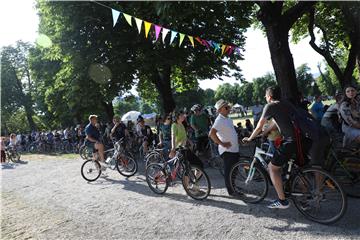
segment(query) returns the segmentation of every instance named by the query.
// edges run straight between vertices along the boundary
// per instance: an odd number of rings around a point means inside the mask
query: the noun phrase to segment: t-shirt
[[[113,136],[117,142],[118,141],[122,138],[125,137],[125,132],[126,128],[125,124],[121,123],[119,123],[119,124],[115,130],[114,134],[113,135]]]
[[[192,115],[190,121],[191,125],[193,125],[197,128],[195,131],[195,136],[196,138],[199,137],[207,136],[208,135],[208,131],[209,121],[208,116],[204,113],[199,114],[201,115]]]
[[[171,131],[172,133],[175,137],[175,148],[179,147],[180,146],[185,146],[187,138],[185,127],[184,128],[183,124],[173,123],[171,126]]]
[[[85,127],[85,131],[86,135],[87,135],[93,138],[98,141],[100,141],[100,133],[98,129],[90,123]]]
[[[171,139],[171,126],[169,123],[168,125],[162,124],[160,127],[160,132],[161,132],[163,136],[163,140],[166,141],[170,141]]]
[[[212,127],[213,128],[217,130],[216,136],[223,142],[228,142],[232,143],[230,148],[226,148],[220,145],[218,146],[219,150],[220,155],[221,154],[225,152],[231,152],[235,153],[239,152],[238,136],[234,127],[232,119],[223,116],[223,115],[219,114],[214,123]]]
[[[286,139],[288,138],[295,139],[293,125],[292,125],[290,116],[292,115],[292,111],[290,107],[285,103],[277,101],[275,101],[265,105],[263,112],[261,117],[265,119],[269,120],[273,118],[280,132],[284,137]]]
[[[323,106],[322,102],[314,102],[313,106],[312,104],[311,110],[314,114],[316,116],[314,116],[317,120],[321,120],[324,114],[324,104]]]
[[[262,110],[263,110],[261,105],[255,105],[254,107],[253,105],[252,111],[254,120],[259,120],[261,115]]]

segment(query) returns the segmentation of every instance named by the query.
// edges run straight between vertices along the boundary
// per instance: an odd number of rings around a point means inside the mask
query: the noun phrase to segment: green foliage
[[[307,64],[303,64],[297,68],[296,71],[296,75],[298,88],[301,93],[305,96],[314,95],[313,91],[314,83],[315,85],[315,80],[312,75],[310,71],[310,69]]]
[[[130,111],[140,111],[140,105],[137,100],[135,96],[131,95],[121,99],[116,99],[115,103],[114,104],[114,111],[115,115],[121,116]]]
[[[252,95],[253,93],[252,102],[254,103],[258,102],[262,104],[265,104],[266,102],[265,97],[264,99],[266,89],[271,86],[275,86],[277,84],[275,78],[274,74],[270,73],[268,73],[263,76],[258,78],[255,78],[253,81],[253,90]]]

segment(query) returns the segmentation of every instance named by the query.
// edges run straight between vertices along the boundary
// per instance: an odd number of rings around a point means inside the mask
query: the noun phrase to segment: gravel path
[[[256,205],[248,205],[239,200],[227,197],[222,176],[215,170],[207,169],[213,188],[211,194],[206,201],[195,201],[188,197],[180,184],[169,188],[166,194],[162,196],[154,195],[147,186],[143,173],[143,166],[140,166],[140,173],[128,179],[111,170],[107,170],[106,176],[99,178],[95,183],[88,183],[80,176],[80,167],[83,161],[46,156],[27,156],[23,157],[27,164],[18,164],[10,168],[1,169],[1,239],[288,239],[360,239],[360,233],[360,200],[350,199],[347,213],[342,220],[334,225],[326,226],[307,221],[293,206],[286,210],[271,210],[266,208],[267,201]],[[269,197],[275,196],[272,189]]]

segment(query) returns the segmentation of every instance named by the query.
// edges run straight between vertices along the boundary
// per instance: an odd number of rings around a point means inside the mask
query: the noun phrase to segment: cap
[[[228,102],[222,99],[221,99],[217,101],[215,105],[215,107],[217,111],[221,109],[223,107],[229,104],[228,103]]]
[[[98,116],[96,115],[90,115],[88,119],[89,119],[89,121],[94,118],[98,118]]]

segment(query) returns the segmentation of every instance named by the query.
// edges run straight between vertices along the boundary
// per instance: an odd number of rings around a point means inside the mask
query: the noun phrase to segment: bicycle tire
[[[154,163],[149,165],[146,169],[146,174],[145,172],[146,177],[146,181],[149,187],[154,193],[159,194],[163,194],[167,191],[169,184],[167,179],[167,175],[164,169],[162,164]],[[160,189],[159,186],[163,186],[163,189]]]
[[[346,195],[340,184],[336,181],[335,177],[332,176],[327,172],[319,168],[311,167],[300,171],[292,178],[290,195],[296,207],[300,213],[310,220],[316,222],[323,224],[331,224],[337,222],[345,213],[347,206],[347,200]],[[322,211],[326,217],[322,217],[318,216],[320,211]],[[323,205],[328,203],[332,204],[329,208]],[[339,195],[333,200],[331,198],[334,194]],[[335,192],[329,195],[328,193],[331,189]],[[335,203],[339,206],[334,206]],[[324,204],[320,206],[323,202]]]
[[[211,183],[209,178],[206,172],[202,169],[194,165],[191,165],[189,169],[185,171],[182,177],[182,183],[183,187],[187,194],[187,195],[196,200],[202,200],[206,199],[209,195],[211,190]],[[200,180],[204,180],[204,184],[199,184]]]
[[[148,153],[146,157],[145,168],[152,163],[161,163],[162,161],[162,157],[161,159],[160,153],[154,152]]]
[[[123,155],[119,156],[117,160],[116,161],[116,167],[119,173],[124,176],[126,177],[130,177],[136,174],[138,170],[138,165],[136,161],[132,158],[129,156],[121,154]]]
[[[101,167],[99,162],[97,161],[92,160],[88,160],[84,162],[81,167],[81,174],[83,178],[89,182],[91,182],[96,180],[100,177],[102,170],[101,172]],[[94,172],[94,177],[89,177],[85,174],[91,173]],[[89,169],[88,171],[86,168],[87,166]]]
[[[233,191],[240,194],[240,199],[247,203],[257,203],[263,200],[266,196],[268,192],[269,182],[266,171],[258,164],[256,162],[253,167],[254,173],[252,180],[246,183],[247,178],[249,173],[252,160],[250,157],[245,159],[240,159],[231,169],[229,174],[231,187]]]
[[[358,156],[352,155],[346,155],[342,156],[340,161],[334,161],[331,167],[330,172],[335,178],[342,186],[348,196],[356,198],[360,198],[360,160]]]

